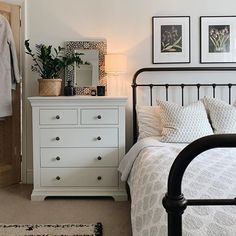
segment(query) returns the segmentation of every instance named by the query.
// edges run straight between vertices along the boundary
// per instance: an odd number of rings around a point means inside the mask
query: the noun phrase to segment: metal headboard
[[[213,71],[211,72],[223,71],[227,72],[228,71],[236,71],[236,67],[169,67],[163,68],[152,67],[148,68],[144,68],[140,69],[134,74],[132,86],[133,96],[133,132],[134,142],[138,141],[137,140],[138,135],[137,118],[136,112],[137,96],[137,88],[140,87],[148,87],[150,92],[150,105],[154,104],[153,103],[153,88],[156,87],[163,87],[165,90],[165,98],[167,102],[169,98],[169,88],[172,87],[180,87],[181,89],[181,102],[184,106],[185,87],[196,87],[197,89],[197,98],[199,101],[200,97],[200,91],[201,87],[212,87],[212,97],[215,98],[216,90],[217,87],[227,87],[228,89],[228,98],[229,104],[231,104],[232,96],[232,87],[236,85],[235,83],[211,83],[213,84],[206,83],[184,84],[169,84],[147,83],[138,83],[137,80],[140,75],[140,74],[148,72],[152,73],[155,72],[165,72],[176,71],[181,72],[188,71],[192,72],[197,71]]]

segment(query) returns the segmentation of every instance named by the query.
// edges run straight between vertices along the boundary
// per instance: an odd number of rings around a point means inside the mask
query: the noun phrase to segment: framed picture
[[[152,19],[152,64],[175,63],[190,63],[190,16],[154,16]]]
[[[235,48],[236,40],[236,16],[201,16],[200,19],[200,63],[236,63],[236,46]]]

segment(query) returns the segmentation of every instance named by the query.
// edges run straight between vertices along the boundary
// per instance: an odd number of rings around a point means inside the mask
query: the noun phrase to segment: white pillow
[[[155,136],[160,136],[162,128],[161,129],[161,124],[159,112],[159,107],[155,106],[142,106],[138,105],[136,107],[137,117],[139,133],[138,140],[148,137]]]
[[[167,142],[188,143],[193,141],[201,137],[208,135],[213,134],[213,132],[207,116],[207,114],[203,103],[200,101],[197,102],[184,107],[180,105],[168,102],[162,101],[157,101],[157,105],[160,106],[160,115],[163,128],[161,142]]]
[[[233,106],[221,100],[213,98],[205,97],[204,97],[203,101],[209,116],[214,133],[218,134],[231,133],[236,133],[236,107]]]

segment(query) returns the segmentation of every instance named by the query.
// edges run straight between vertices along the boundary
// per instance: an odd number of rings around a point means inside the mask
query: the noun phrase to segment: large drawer
[[[41,167],[114,167],[118,166],[118,148],[41,148]]]
[[[40,119],[40,125],[58,125],[65,124],[63,125],[72,124],[77,124],[78,122],[78,110],[76,109],[59,109],[57,110],[41,109],[39,113]]]
[[[81,109],[81,124],[88,125],[92,125],[97,124],[95,125],[104,124],[110,125],[108,124],[117,124],[119,123],[118,114],[118,109]]]
[[[78,128],[74,129],[70,128],[62,129],[55,129],[40,129],[40,146],[43,147],[118,147],[118,128]]]
[[[74,187],[78,186],[85,187],[102,187],[100,186],[109,187],[118,187],[118,172],[116,168],[41,168],[41,186],[46,187],[54,186],[63,187],[63,186],[70,187]]]

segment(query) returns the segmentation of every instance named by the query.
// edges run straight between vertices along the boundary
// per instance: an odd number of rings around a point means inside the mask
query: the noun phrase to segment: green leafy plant
[[[79,55],[83,55],[83,53],[74,53],[73,55],[67,56],[64,55],[64,48],[59,46],[57,48],[53,48],[51,45],[47,46],[43,44],[36,44],[36,53],[35,53],[31,50],[29,40],[25,40],[25,42],[26,54],[30,55],[32,58],[34,63],[31,67],[32,71],[36,72],[40,74],[41,78],[46,79],[50,79],[59,78],[60,74],[64,68],[74,63],[75,61],[78,66],[80,65],[78,64],[83,64],[83,62]]]

